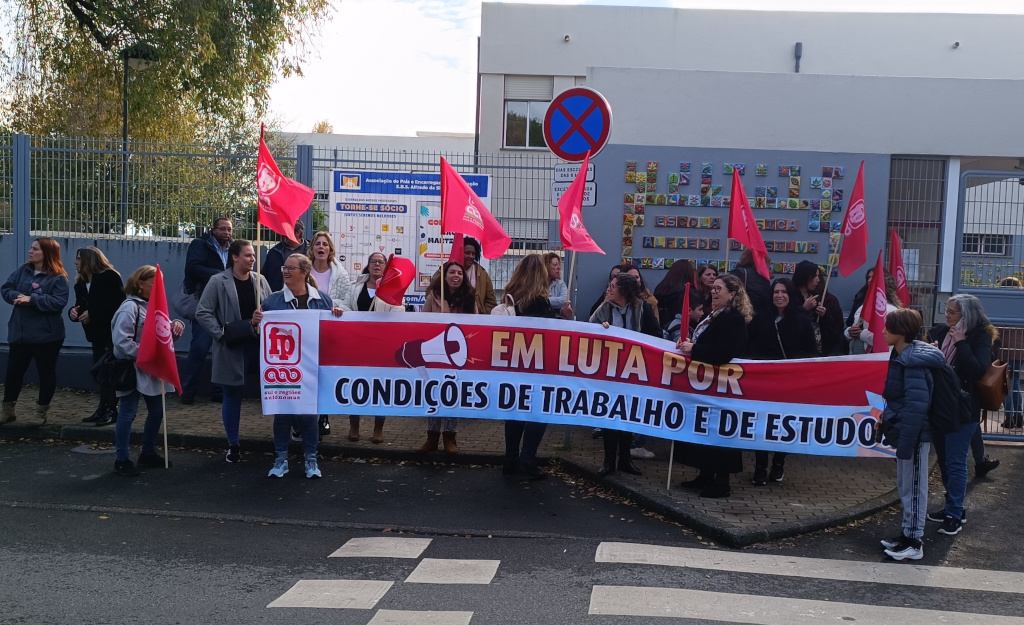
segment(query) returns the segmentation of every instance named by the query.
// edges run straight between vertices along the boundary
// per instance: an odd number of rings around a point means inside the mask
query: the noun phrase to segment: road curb
[[[594,470],[562,454],[549,459],[559,461],[571,473],[599,484],[620,496],[628,498],[644,508],[681,524],[726,546],[740,548],[762,542],[787,538],[845,524],[869,516],[897,503],[899,499],[896,489],[873,499],[841,510],[820,514],[811,519],[772,524],[769,528],[752,530],[737,528],[682,505],[658,491],[637,488],[636,484],[617,475],[599,477]],[[504,454],[476,452],[447,455],[440,451],[422,454],[410,449],[357,446],[335,443],[325,439],[320,445],[322,455],[367,459],[459,465],[501,465]],[[113,427],[99,427],[83,425],[69,425],[61,427],[23,425],[15,422],[0,428],[0,440],[54,440],[113,444]],[[167,435],[170,446],[213,451],[226,450],[226,440],[220,436],[175,433]],[[273,453],[273,440],[262,438],[244,438],[239,441],[243,453]],[[137,445],[141,439],[141,432],[132,432],[132,443]]]

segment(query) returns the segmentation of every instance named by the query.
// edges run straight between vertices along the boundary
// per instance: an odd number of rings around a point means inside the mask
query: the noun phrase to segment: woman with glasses
[[[964,507],[967,479],[967,457],[969,450],[974,456],[976,477],[981,478],[999,465],[999,461],[987,459],[979,425],[982,414],[976,384],[993,362],[993,347],[999,340],[999,332],[989,321],[977,297],[967,294],[956,294],[947,301],[945,309],[945,322],[933,326],[928,332],[932,345],[939,348],[961,381],[961,388],[971,394],[974,422],[963,425],[955,432],[933,437],[940,468],[941,481],[946,490],[945,509],[929,513],[929,520],[942,523],[939,532],[947,534],[959,533],[966,518]]]
[[[312,265],[307,256],[302,254],[292,254],[285,261],[281,268],[283,288],[269,296],[263,304],[263,311],[292,310],[330,310],[337,317],[342,315],[343,309],[335,305],[330,296],[317,288],[317,283],[311,274]],[[274,441],[276,456],[274,464],[267,477],[281,478],[289,472],[288,459],[288,447],[291,427],[300,430],[303,444],[305,475],[307,479],[319,479],[322,475],[317,462],[317,450],[319,438],[316,415],[275,415],[273,425]]]
[[[664,337],[653,308],[642,296],[641,284],[639,280],[627,273],[628,269],[612,276],[606,288],[605,299],[590,318],[590,323],[600,323],[604,328],[615,327],[642,333],[659,338]],[[604,461],[597,475],[602,476],[614,473],[617,469],[622,472],[634,475],[642,475],[642,471],[633,465],[630,451],[633,437],[632,432],[613,429],[602,427],[604,446]]]
[[[405,312],[404,307],[391,305],[375,297],[377,283],[383,276],[387,260],[382,253],[374,252],[370,256],[362,272],[356,279],[349,291],[347,299],[338,302],[343,309],[348,311],[369,312]],[[375,444],[383,443],[383,429],[386,417],[379,416],[374,418],[374,428],[370,441]],[[350,428],[348,436],[349,441],[358,441],[360,437],[360,415],[350,415]]]
[[[353,289],[346,269],[336,258],[336,248],[331,234],[325,231],[319,231],[314,235],[308,251],[308,256],[312,264],[311,274],[323,292],[327,293],[333,301],[343,305]],[[328,414],[318,416],[319,435],[324,436],[330,434],[330,424]]]
[[[121,276],[114,268],[102,251],[92,245],[78,249],[75,260],[77,278],[74,287],[76,303],[68,312],[69,319],[73,322],[81,323],[86,338],[91,344],[94,364],[113,346],[111,323],[116,311],[125,298]],[[94,422],[98,427],[116,422],[118,412],[118,401],[114,388],[101,386],[99,406],[90,416],[83,418],[82,422]]]
[[[750,301],[739,278],[731,274],[725,274],[717,278],[710,290],[712,298],[712,311],[699,322],[693,333],[692,339],[680,339],[676,348],[694,360],[715,365],[725,364],[745,353],[748,341],[747,324],[754,318]],[[742,472],[742,456],[739,449],[700,445],[686,445],[685,453],[676,456],[685,458],[684,463],[697,468],[699,472],[695,479],[682,483],[680,487],[700,490],[700,497],[717,498],[731,495],[730,474]]]

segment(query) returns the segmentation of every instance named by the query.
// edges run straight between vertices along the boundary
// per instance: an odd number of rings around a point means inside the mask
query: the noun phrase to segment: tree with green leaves
[[[0,124],[8,131],[45,135],[116,136],[122,127],[121,105],[126,53],[144,47],[153,51],[155,58],[145,71],[129,70],[129,129],[133,139],[173,141],[230,140],[235,128],[254,125],[265,114],[271,86],[277,78],[301,73],[301,65],[330,10],[330,0],[12,0],[6,7],[10,38],[5,44],[1,91],[7,93],[0,112]]]

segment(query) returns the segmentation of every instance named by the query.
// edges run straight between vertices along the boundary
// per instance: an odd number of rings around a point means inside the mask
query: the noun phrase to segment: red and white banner
[[[522,420],[620,429],[657,437],[720,446],[836,456],[892,456],[892,451],[874,443],[888,361],[888,354],[782,361],[738,361],[718,366],[691,361],[677,352],[669,341],[595,324],[531,318],[441,314],[347,313],[339,319],[318,311],[277,311],[264,314],[261,368],[263,409],[266,414],[350,414],[417,417],[434,416]]]

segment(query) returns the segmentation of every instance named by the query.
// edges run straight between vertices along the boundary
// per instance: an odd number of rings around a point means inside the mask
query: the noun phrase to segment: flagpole
[[[835,255],[829,254],[829,260],[828,271],[826,277],[826,281],[822,296],[822,301],[821,303],[823,306],[825,297],[827,294],[831,277],[833,272],[834,264],[834,260],[838,259],[841,252],[842,245],[845,240],[845,235],[840,237],[840,238],[836,253]]]
[[[571,293],[573,278],[575,270],[576,264],[576,260],[578,252],[573,251],[572,258],[570,262],[569,278],[567,286],[567,294]]]
[[[164,448],[165,454],[164,453],[165,469],[169,468],[169,452],[167,427],[166,404],[166,389],[164,386],[163,381],[161,381],[161,398],[163,419],[162,420],[162,424],[164,443]]]
[[[259,310],[261,305],[260,272],[262,248],[262,230],[259,218],[259,199],[257,205],[257,215],[256,228],[257,232],[256,245],[256,271],[257,275],[256,280],[256,309]],[[264,141],[265,127],[261,122],[261,130],[260,139],[261,145]],[[259,169],[257,166],[256,175],[256,183],[258,188]]]

